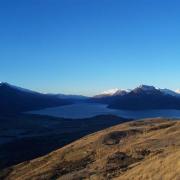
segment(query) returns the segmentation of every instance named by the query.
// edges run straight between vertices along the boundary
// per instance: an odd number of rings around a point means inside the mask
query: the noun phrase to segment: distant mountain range
[[[34,91],[19,87],[6,83],[0,83],[0,114],[11,114],[24,112],[33,110],[37,110],[50,107],[54,107],[58,106],[67,105],[79,102],[97,103],[108,104],[108,107],[114,109],[136,110],[157,109],[180,109],[180,93],[167,89],[159,89],[152,86],[142,85],[132,90],[127,90],[115,89],[106,91],[100,94],[93,97],[87,97],[79,95],[50,94],[46,94],[40,93]]]
[[[103,92],[93,97],[98,98],[108,97],[111,96],[124,95],[130,92],[130,90],[127,90],[115,88],[116,89],[111,89]]]
[[[168,89],[164,88],[166,89],[155,88],[154,86],[142,85],[132,90],[130,89],[124,90],[126,89],[120,89],[116,88],[105,91],[99,94],[94,96],[95,97],[105,97],[112,96],[125,95],[129,93],[130,93],[136,89],[136,90],[139,89],[140,89],[147,92],[156,90],[160,91],[165,94],[168,95],[170,95],[180,97],[180,90],[173,91],[173,90]]]
[[[33,110],[42,109],[42,108],[58,106],[70,104],[71,102],[72,101],[59,98],[55,95],[52,95],[44,94],[36,92],[26,89],[22,88],[6,83],[0,83],[0,114],[4,114],[8,115],[16,113],[28,111]]]
[[[137,110],[158,109],[180,109],[180,93],[167,89],[159,89],[152,86],[144,85],[142,85],[132,90],[121,90],[117,89],[113,92],[114,91],[106,91],[112,93],[104,93],[94,96],[91,100],[91,101],[100,103],[104,103],[109,105],[109,108],[118,109],[133,110]]]

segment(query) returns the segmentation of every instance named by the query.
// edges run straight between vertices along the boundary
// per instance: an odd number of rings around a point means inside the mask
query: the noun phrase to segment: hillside
[[[72,119],[56,118],[48,116],[33,115],[25,114],[23,115],[18,115],[10,117],[0,117],[0,171],[5,168],[14,165],[33,159],[43,156],[68,144],[84,136],[98,131],[124,122],[129,121],[130,120],[110,115],[106,115],[98,116],[90,118],[82,119]]]
[[[27,111],[36,110],[45,108],[49,107],[53,107],[65,105],[72,104],[72,101],[67,99],[61,99],[58,97],[54,95],[43,94],[19,87],[6,83],[0,83],[0,115],[6,115],[15,114]]]
[[[148,120],[130,122],[119,125],[113,127],[87,136],[45,156],[31,161],[25,162],[16,166],[6,169],[0,173],[0,179],[17,180],[24,179],[22,180],[57,179],[63,180],[78,179],[89,179],[96,180],[111,179],[130,180],[157,179],[176,180],[180,179],[180,121],[161,119],[146,119]]]

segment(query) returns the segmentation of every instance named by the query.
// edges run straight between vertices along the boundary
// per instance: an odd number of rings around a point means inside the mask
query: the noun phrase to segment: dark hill
[[[23,112],[33,110],[49,107],[58,106],[69,104],[71,103],[71,102],[67,100],[61,99],[54,95],[48,95],[35,92],[28,90],[23,89],[10,85],[6,83],[1,83],[0,86],[0,114],[11,114]]]

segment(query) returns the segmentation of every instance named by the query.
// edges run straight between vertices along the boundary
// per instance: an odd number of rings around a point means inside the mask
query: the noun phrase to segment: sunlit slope
[[[147,119],[147,120],[125,123],[93,134],[85,137],[65,147],[51,153],[46,156],[27,162],[18,165],[5,170],[0,173],[2,179],[16,180],[27,179],[31,180],[48,179],[58,179],[62,180],[81,179],[86,179],[99,180],[103,179],[138,180],[148,179],[157,180],[161,179],[170,180],[180,180],[180,121],[176,121],[163,119]]]

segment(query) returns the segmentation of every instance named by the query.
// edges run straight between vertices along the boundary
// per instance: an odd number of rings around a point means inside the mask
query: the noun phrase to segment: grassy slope
[[[66,145],[86,135],[118,124],[128,120],[118,117],[109,115],[101,116],[85,119],[70,119],[56,118],[48,116],[32,115],[20,115],[9,117],[0,117],[0,170],[7,167],[45,155]]]
[[[151,180],[157,179],[176,180],[180,179],[180,121],[170,121],[163,119],[155,119],[151,120],[132,122],[122,124],[87,136],[45,156],[34,160],[23,163],[5,170],[0,173],[0,178],[5,179],[14,180],[29,179],[33,180],[46,179],[58,179],[62,180],[79,179],[92,179],[96,180],[107,179],[133,180],[153,179]]]

